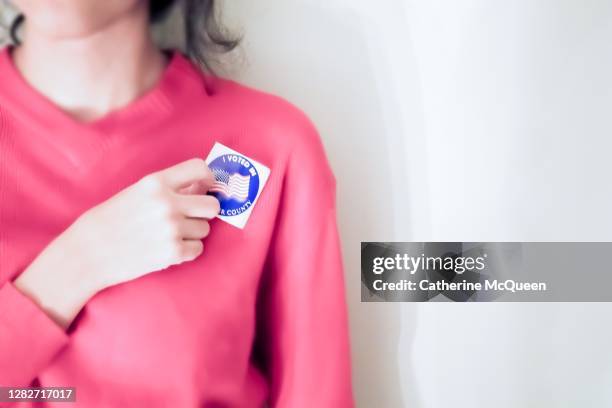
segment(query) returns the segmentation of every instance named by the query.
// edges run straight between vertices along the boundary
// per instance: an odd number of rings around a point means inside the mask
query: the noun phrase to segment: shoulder
[[[226,79],[216,78],[211,82],[210,93],[211,97],[219,102],[219,105],[232,107],[235,119],[240,122],[242,127],[251,133],[255,143],[266,146],[276,158],[283,157],[287,160],[287,170],[294,169],[298,171],[333,178],[319,133],[313,122],[302,110],[286,100],[278,96]]]
[[[299,108],[290,102],[278,96],[226,79],[216,78],[211,88],[212,98],[235,109],[237,117],[247,128],[260,130],[274,141],[277,147],[314,149],[320,148],[321,142],[317,128],[309,117]]]

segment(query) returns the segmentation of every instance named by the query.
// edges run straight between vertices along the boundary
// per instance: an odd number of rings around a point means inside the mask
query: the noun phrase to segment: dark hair
[[[149,0],[150,18],[152,23],[158,22],[164,19],[174,4],[179,2],[182,7],[184,22],[185,51],[190,58],[201,67],[213,72],[211,65],[211,57],[215,54],[221,54],[229,52],[236,48],[240,42],[240,37],[230,35],[218,19],[215,0]],[[20,26],[25,20],[24,15],[20,14],[13,21],[9,30],[11,39],[15,44],[19,44],[17,33]]]

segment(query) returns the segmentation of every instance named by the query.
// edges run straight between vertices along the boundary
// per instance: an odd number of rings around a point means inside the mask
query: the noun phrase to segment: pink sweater
[[[76,387],[77,403],[69,406],[90,407],[261,407],[267,401],[277,407],[352,407],[347,319],[342,268],[335,214],[335,182],[316,131],[303,114],[279,98],[243,87],[233,82],[205,76],[181,55],[175,53],[156,88],[126,107],[90,123],[80,123],[70,118],[27,84],[13,65],[9,49],[0,53],[0,386],[55,386]],[[66,333],[38,307],[11,284],[42,249],[85,211],[148,174],[194,157],[206,158],[216,141],[270,168],[270,176],[243,230],[215,218],[203,253],[197,260],[104,290],[89,301]]]

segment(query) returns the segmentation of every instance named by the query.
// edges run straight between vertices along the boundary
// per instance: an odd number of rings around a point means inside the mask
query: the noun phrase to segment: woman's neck
[[[148,11],[144,8],[127,14],[107,25],[82,36],[66,38],[51,38],[39,32],[26,21],[23,44],[15,48],[13,55],[16,66],[30,85],[58,106],[80,121],[92,121],[114,110],[124,106],[155,86],[162,74],[166,63],[163,53],[158,50],[154,44],[149,31]]]

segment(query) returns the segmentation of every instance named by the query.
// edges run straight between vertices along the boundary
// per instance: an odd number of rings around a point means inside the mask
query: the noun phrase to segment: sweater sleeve
[[[307,126],[307,134],[292,150],[287,166],[276,227],[263,280],[258,321],[263,330],[258,344],[263,354],[271,389],[270,402],[272,407],[332,407],[336,408],[353,406],[350,367],[350,353],[343,267],[336,223],[335,198],[335,180],[327,162],[321,143],[316,132],[311,126]]]
[[[15,288],[11,282],[6,282],[0,288],[0,386],[27,386],[50,362],[55,355],[68,341],[68,335],[54,322],[30,299]]]

